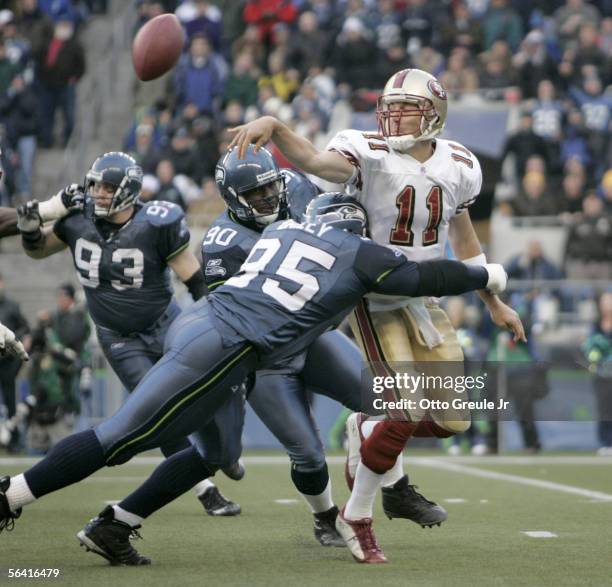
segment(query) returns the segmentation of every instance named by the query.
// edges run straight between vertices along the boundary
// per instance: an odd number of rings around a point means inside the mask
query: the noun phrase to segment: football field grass
[[[412,480],[426,496],[444,505],[450,517],[440,528],[423,529],[408,521],[385,518],[378,496],[374,523],[378,539],[390,562],[385,565],[362,566],[352,561],[347,549],[321,547],[312,536],[311,516],[290,482],[288,464],[285,456],[246,456],[247,476],[238,483],[216,476],[223,493],[242,504],[243,514],[236,518],[207,517],[191,492],[146,521],[134,546],[154,560],[150,567],[115,568],[79,547],[74,534],[109,501],[118,500],[138,485],[153,468],[150,457],[100,472],[86,481],[49,496],[27,508],[11,533],[0,534],[0,584],[31,583],[34,579],[8,580],[6,568],[62,567],[62,585],[103,586],[234,586],[276,585],[288,587],[362,585],[458,586],[612,585],[612,458],[547,456],[529,457],[446,458],[422,456],[405,461]],[[348,496],[340,457],[329,459],[335,499],[341,506]],[[0,459],[0,474],[16,474],[24,469],[26,461]],[[547,537],[533,537],[525,532],[544,532]]]

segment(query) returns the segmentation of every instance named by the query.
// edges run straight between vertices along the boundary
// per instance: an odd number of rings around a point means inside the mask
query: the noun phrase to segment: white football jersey
[[[466,148],[455,142],[436,138],[434,154],[426,161],[422,163],[408,155],[390,149],[381,134],[347,130],[339,133],[328,143],[327,150],[334,150],[346,157],[356,168],[348,191],[367,209],[371,238],[380,244],[398,248],[409,260],[422,261],[443,258],[451,219],[466,210],[476,199],[481,189],[482,177],[480,165],[476,157]],[[397,301],[388,300],[387,306],[398,306]]]

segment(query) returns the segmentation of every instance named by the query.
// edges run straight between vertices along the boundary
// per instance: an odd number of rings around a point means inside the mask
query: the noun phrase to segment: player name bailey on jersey
[[[333,230],[333,226],[324,224],[316,223],[304,223],[300,224],[293,220],[289,219],[281,223],[276,227],[278,230],[289,229],[299,229],[314,235],[320,237],[330,230]]]

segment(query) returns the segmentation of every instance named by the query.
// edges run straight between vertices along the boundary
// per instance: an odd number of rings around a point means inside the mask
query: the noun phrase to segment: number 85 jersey
[[[434,140],[435,151],[429,159],[422,163],[408,155],[391,150],[381,135],[353,130],[339,132],[326,147],[346,157],[355,169],[349,188],[367,210],[371,238],[378,244],[395,246],[410,260],[419,262],[443,257],[450,221],[455,215],[464,212],[475,200],[481,189],[482,175],[478,160],[468,149],[455,142],[439,139]]]
[[[79,212],[71,214],[55,223],[53,231],[70,248],[79,279],[84,288],[90,313],[95,324],[123,334],[145,331],[155,324],[170,303],[173,293],[168,266],[168,262],[188,246],[190,237],[183,212],[179,206],[168,202],[153,201],[144,204],[136,203],[133,217],[117,231],[106,239],[99,227],[100,219],[95,220]]]

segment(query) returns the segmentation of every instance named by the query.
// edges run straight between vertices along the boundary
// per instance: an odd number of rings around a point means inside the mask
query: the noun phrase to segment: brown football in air
[[[132,50],[133,65],[138,78],[143,81],[148,81],[158,78],[171,69],[177,62],[182,52],[185,41],[184,31],[177,17],[173,14],[163,14],[152,19],[142,26],[133,41]]]

